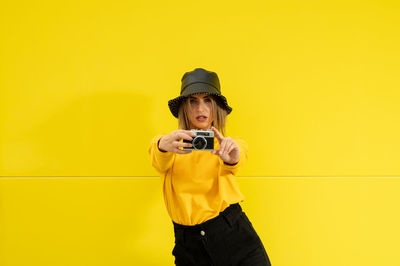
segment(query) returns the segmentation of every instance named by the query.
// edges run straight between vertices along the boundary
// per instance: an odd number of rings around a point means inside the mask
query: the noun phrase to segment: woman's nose
[[[201,101],[198,105],[198,110],[200,111],[204,110],[204,103],[202,102]]]

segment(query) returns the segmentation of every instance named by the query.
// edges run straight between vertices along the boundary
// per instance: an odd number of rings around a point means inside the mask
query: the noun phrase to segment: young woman
[[[175,265],[247,265],[251,266],[266,265],[271,265],[268,256],[262,243],[251,223],[239,204],[244,198],[239,189],[235,176],[247,161],[247,145],[245,141],[239,138],[224,137],[226,117],[232,110],[225,97],[221,95],[221,91],[218,76],[214,73],[201,68],[196,69],[183,75],[180,96],[167,102],[171,112],[179,121],[179,129],[167,134],[159,134],[153,138],[149,150],[152,165],[159,173],[162,179],[165,205],[174,225],[175,243],[172,253],[175,257]],[[181,140],[191,140],[195,133],[190,129],[212,130],[214,134],[214,150],[210,152],[197,150],[183,150],[183,147],[191,147],[192,145]]]

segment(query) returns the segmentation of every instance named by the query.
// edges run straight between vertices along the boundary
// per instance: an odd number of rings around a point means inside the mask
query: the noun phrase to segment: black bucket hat
[[[202,68],[197,68],[190,72],[186,72],[183,76],[181,80],[182,83],[181,88],[180,96],[176,98],[172,99],[168,101],[168,105],[172,114],[178,119],[178,113],[179,107],[183,99],[193,94],[200,94],[204,93],[216,96],[217,100],[224,108],[227,112],[227,114],[231,114],[232,108],[228,105],[227,100],[221,93],[220,85],[218,75],[214,72],[208,71]]]

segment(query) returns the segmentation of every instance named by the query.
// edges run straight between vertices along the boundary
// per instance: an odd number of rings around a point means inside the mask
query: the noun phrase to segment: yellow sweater
[[[170,217],[176,223],[184,225],[194,225],[199,224],[217,216],[222,211],[231,204],[243,201],[244,198],[240,191],[235,176],[247,161],[247,155],[248,147],[245,141],[240,138],[232,137],[238,144],[240,148],[240,155],[239,162],[234,165],[227,165],[220,159],[218,155],[213,154],[209,151],[193,151],[188,154],[178,154],[171,152],[161,152],[158,148],[158,142],[160,138],[167,134],[160,134],[155,136],[152,140],[148,151],[151,158],[151,162],[153,166],[161,176],[165,204]],[[218,150],[220,146],[216,137],[214,139],[214,149]]]

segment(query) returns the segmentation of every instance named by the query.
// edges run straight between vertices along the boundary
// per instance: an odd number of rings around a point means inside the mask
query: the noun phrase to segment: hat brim
[[[196,94],[201,94],[203,93],[216,96],[219,100],[220,103],[224,108],[227,112],[228,115],[232,112],[232,108],[228,105],[227,100],[224,96],[216,92],[205,90],[205,86],[203,86],[208,84],[203,84],[203,85],[202,89],[196,90],[198,89],[194,89],[189,92],[191,93],[187,93],[175,98],[168,101],[168,105],[170,110],[174,117],[178,118],[178,114],[180,105],[184,99],[191,95]]]

